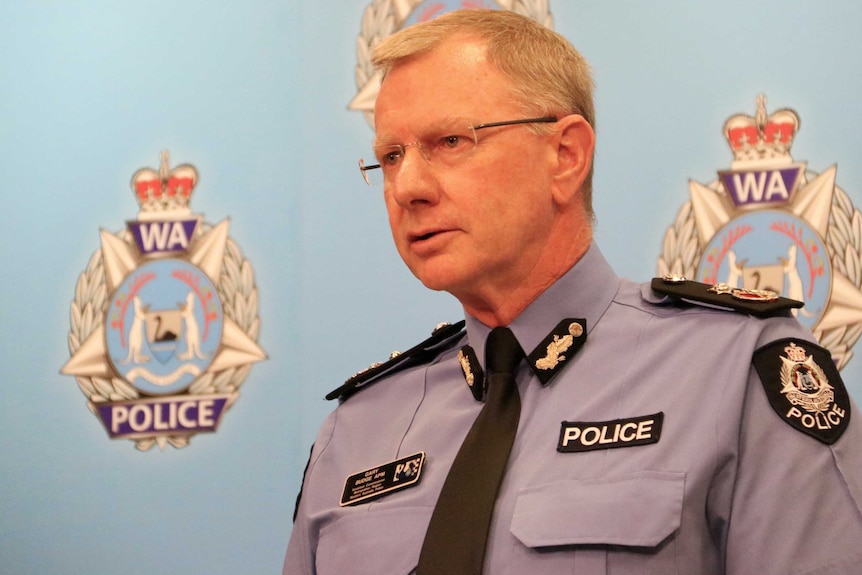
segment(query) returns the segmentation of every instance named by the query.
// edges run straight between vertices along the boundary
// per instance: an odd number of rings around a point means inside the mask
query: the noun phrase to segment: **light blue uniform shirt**
[[[753,351],[772,341],[790,337],[813,341],[811,335],[790,316],[759,319],[740,313],[679,304],[654,294],[649,287],[617,278],[594,244],[584,258],[509,325],[528,354],[564,318],[586,318],[587,341],[555,378],[545,387],[523,361],[517,375],[522,404],[520,423],[489,534],[485,573],[496,575],[586,575],[839,574],[862,573],[862,414],[854,413],[842,437],[829,446],[791,427],[772,408],[752,362]],[[457,357],[458,349],[469,342],[481,359],[489,328],[468,316],[466,335],[430,362],[382,378],[340,404],[323,423],[313,449],[284,566],[284,574],[409,574],[415,569],[428,522],[447,472],[463,439],[482,406],[468,388]],[[662,412],[662,430],[656,443],[560,453],[561,422],[604,422],[643,418]],[[419,483],[364,504],[340,506],[347,477],[419,452],[427,455]]]

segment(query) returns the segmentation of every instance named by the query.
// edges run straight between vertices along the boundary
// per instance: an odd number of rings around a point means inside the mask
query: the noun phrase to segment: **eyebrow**
[[[415,137],[411,141],[422,141],[427,138],[429,134],[436,135],[440,132],[444,132],[451,128],[458,127],[466,128],[476,123],[462,116],[446,116],[426,125],[422,132],[414,131],[417,134],[422,134]],[[394,139],[376,137],[372,142],[372,149],[376,151],[380,149],[392,146],[402,145],[402,142]]]
[[[372,149],[375,150],[387,148],[400,145],[397,141],[377,140],[376,138],[372,143]]]

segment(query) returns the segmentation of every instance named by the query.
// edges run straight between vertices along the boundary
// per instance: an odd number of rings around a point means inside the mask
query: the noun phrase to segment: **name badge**
[[[389,493],[415,485],[419,482],[425,459],[425,452],[420,452],[401,459],[366,470],[350,476],[346,480],[340,503],[341,506],[348,506],[372,500]]]
[[[657,443],[660,437],[663,420],[663,411],[655,414],[631,418],[600,422],[562,422],[559,443],[556,451],[563,452],[578,452],[625,447]]]

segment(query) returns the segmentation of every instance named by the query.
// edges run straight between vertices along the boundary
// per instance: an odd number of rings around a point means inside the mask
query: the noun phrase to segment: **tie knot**
[[[524,356],[524,352],[511,330],[505,327],[496,327],[490,332],[486,341],[485,351],[486,359],[485,366],[488,374],[497,373],[504,373],[513,374],[517,365]]]

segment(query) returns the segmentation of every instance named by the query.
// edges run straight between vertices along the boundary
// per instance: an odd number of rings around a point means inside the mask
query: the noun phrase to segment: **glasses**
[[[406,144],[383,145],[375,148],[376,163],[369,164],[363,159],[359,159],[359,170],[365,182],[370,186],[380,184],[380,178],[386,179],[396,171],[402,162],[408,147],[415,146],[427,163],[449,166],[454,166],[465,160],[478,145],[477,131],[486,128],[514,125],[540,123],[553,123],[559,120],[555,117],[541,117],[488,123],[467,126],[462,129],[451,129],[441,130],[429,137]]]

